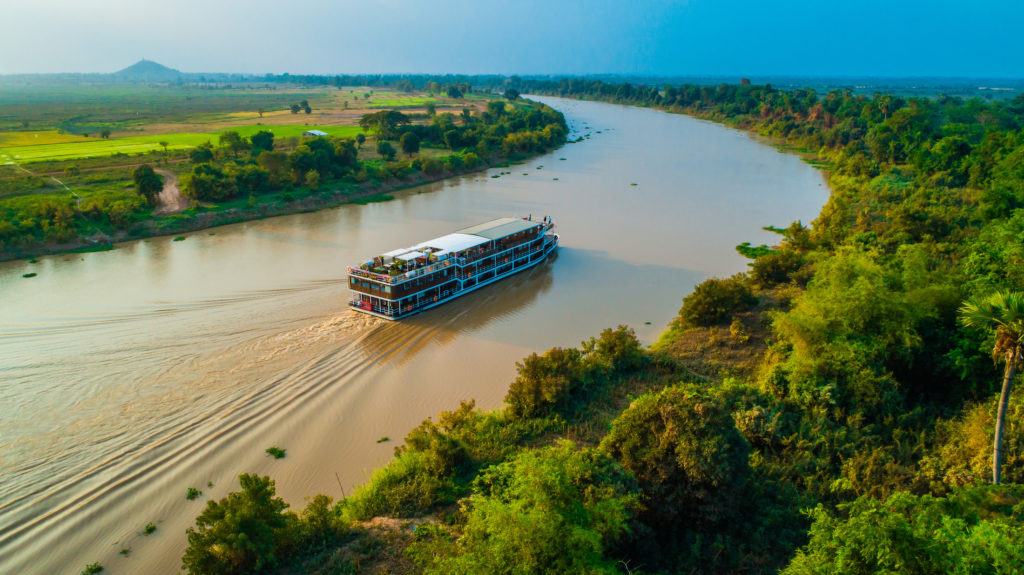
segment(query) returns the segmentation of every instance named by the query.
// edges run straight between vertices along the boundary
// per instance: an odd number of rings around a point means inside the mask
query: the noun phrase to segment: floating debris
[[[185,236],[178,236],[173,239],[174,242],[178,242],[183,241],[186,239]]]
[[[27,273],[22,275],[23,278],[32,278],[37,276],[37,273],[33,272],[29,273]]]

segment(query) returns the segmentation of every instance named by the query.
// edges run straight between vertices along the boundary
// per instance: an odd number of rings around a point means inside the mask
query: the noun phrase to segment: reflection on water
[[[682,297],[706,276],[740,272],[746,263],[733,251],[738,242],[770,243],[778,239],[760,226],[812,219],[825,199],[822,176],[800,161],[719,126],[649,110],[546,98],[566,114],[575,135],[591,134],[591,138],[523,164],[398,192],[394,201],[249,222],[190,234],[184,242],[154,237],[102,252],[0,264],[0,544],[1,572],[76,572],[83,564],[100,560],[108,573],[177,573],[186,529],[203,505],[183,500],[186,486],[204,487],[204,497],[224,497],[240,472],[270,473],[293,508],[314,492],[338,494],[338,477],[349,491],[389,457],[395,442],[378,444],[379,437],[401,438],[424,418],[474,397],[484,409],[499,405],[519,359],[533,351],[576,344],[606,327],[627,323],[650,343],[677,312]],[[553,215],[562,239],[557,258],[402,322],[389,322],[348,310],[345,265],[494,217]],[[270,444],[287,448],[288,458],[276,462],[262,452]],[[157,533],[142,539],[137,532],[150,520],[158,524]],[[134,551],[125,559],[116,552],[129,545]]]

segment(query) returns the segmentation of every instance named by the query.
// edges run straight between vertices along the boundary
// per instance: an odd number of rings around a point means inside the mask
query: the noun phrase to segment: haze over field
[[[385,0],[348,1],[311,0],[290,6],[268,0],[208,2],[199,0],[167,2],[48,0],[21,2],[2,0],[0,6],[6,25],[0,39],[0,74],[67,72],[113,72],[143,57],[189,72],[326,74],[345,73],[432,73],[732,75],[1024,77],[1024,60],[1017,58],[1017,28],[1024,19],[1024,4],[1013,0],[966,2],[955,0],[891,2],[881,0],[835,3],[800,0],[781,3],[752,1],[612,2],[518,0],[497,2]]]

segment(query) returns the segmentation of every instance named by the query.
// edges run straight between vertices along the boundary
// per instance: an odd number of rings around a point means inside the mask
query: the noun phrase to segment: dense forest
[[[183,568],[192,573],[316,573],[365,572],[488,573],[1016,573],[1024,567],[1024,394],[1012,392],[1002,439],[1002,484],[992,485],[993,431],[1003,378],[1023,361],[1024,304],[1013,293],[1024,289],[1024,96],[1005,102],[785,90],[753,85],[642,87],[562,79],[522,87],[533,92],[661,108],[756,131],[808,155],[827,171],[833,193],[816,221],[780,229],[778,246],[738,246],[751,261],[747,273],[705,281],[684,298],[678,317],[655,345],[645,350],[628,327],[610,328],[576,348],[554,349],[522,359],[502,409],[485,413],[468,402],[411,431],[393,460],[356,493],[338,502],[318,495],[299,514],[288,511],[269,478],[243,475],[240,492],[209,504],[189,533]],[[976,320],[1003,309],[1003,324]]]

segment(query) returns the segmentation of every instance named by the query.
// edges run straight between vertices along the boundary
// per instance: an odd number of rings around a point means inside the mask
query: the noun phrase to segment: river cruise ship
[[[360,311],[390,320],[400,319],[439,305],[479,288],[536,265],[557,249],[559,238],[553,231],[555,225],[548,216],[538,220],[527,218],[501,218],[457,231],[410,247],[390,251],[348,269],[352,294],[350,305]]]

